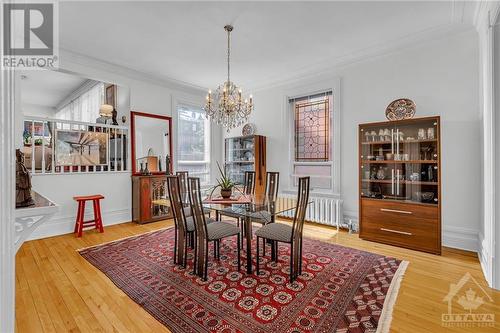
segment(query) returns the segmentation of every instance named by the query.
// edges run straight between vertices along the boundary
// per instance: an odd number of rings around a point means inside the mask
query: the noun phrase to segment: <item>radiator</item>
[[[343,223],[343,218],[342,205],[343,201],[337,198],[310,194],[310,202],[308,206],[305,219],[308,221],[337,227],[338,229]],[[288,218],[294,218],[295,209],[286,211],[278,215]],[[282,193],[279,195],[286,200],[296,200],[296,194]]]

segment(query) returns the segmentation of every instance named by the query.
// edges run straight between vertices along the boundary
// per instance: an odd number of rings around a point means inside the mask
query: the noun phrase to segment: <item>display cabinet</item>
[[[132,176],[132,221],[139,223],[146,223],[168,219],[173,217],[173,215],[168,197],[168,191],[166,181],[166,175],[139,175],[135,176]]]
[[[256,186],[255,190],[256,194],[264,193],[265,189],[266,165],[266,136],[252,135],[250,136],[244,136],[229,138],[225,139],[225,169],[231,179],[238,184],[244,184],[244,171],[256,171]]]
[[[377,241],[434,253],[441,253],[441,190],[440,149],[440,117],[427,117],[405,120],[365,124],[359,125],[359,154],[360,238]]]

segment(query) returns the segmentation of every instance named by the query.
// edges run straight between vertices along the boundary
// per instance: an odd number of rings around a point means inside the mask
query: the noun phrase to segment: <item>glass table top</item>
[[[295,209],[297,204],[297,200],[293,198],[279,196],[274,200],[266,196],[259,196],[251,195],[251,203],[239,204],[224,204],[204,203],[203,206],[210,209],[215,210],[223,214],[237,215],[243,217],[247,217],[269,221],[271,220],[271,216],[279,215],[287,211]]]

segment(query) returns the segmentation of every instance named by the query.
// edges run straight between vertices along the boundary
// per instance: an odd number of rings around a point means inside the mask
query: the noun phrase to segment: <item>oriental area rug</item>
[[[82,256],[111,279],[113,283],[172,332],[192,333],[205,332],[285,333],[302,332],[389,332],[392,311],[407,262],[364,251],[304,238],[303,243],[303,262],[302,273],[295,282],[289,283],[289,246],[281,243],[278,249],[278,263],[271,261],[269,246],[265,257],[260,260],[260,275],[247,275],[243,264],[240,272],[237,271],[236,241],[229,238],[221,242],[220,260],[213,259],[211,244],[208,271],[209,277],[207,282],[192,274],[192,250],[189,251],[187,270],[173,264],[174,229],[170,228],[80,250]],[[245,263],[245,251],[242,251],[242,263]]]

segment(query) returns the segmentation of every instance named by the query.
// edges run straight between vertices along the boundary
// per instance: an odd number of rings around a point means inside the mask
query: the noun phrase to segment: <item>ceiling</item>
[[[370,54],[371,50],[381,52],[385,48],[410,45],[416,41],[435,37],[444,32],[462,31],[471,27],[475,3],[457,1],[339,2],[143,2],[60,2],[60,44],[61,48],[146,73],[161,79],[173,79],[203,88],[216,86],[226,78],[226,46],[224,25],[230,23],[235,26],[232,43],[231,77],[240,86],[253,88],[331,67]]]
[[[65,73],[56,71],[45,70],[29,71],[21,71],[21,102],[24,104],[29,104],[53,108],[56,106],[73,92],[85,83],[88,79]]]

